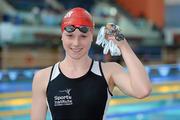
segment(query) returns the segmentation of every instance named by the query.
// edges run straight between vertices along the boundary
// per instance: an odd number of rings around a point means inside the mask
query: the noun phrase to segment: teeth
[[[73,49],[72,47],[72,51],[76,52],[80,52],[81,49]]]

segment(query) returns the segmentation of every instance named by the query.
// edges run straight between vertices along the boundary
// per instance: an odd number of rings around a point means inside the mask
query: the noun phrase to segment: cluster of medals
[[[112,57],[113,56],[120,56],[121,54],[121,52],[117,45],[117,44],[114,43],[112,39],[114,38],[115,40],[120,41],[125,39],[124,35],[122,34],[120,29],[119,26],[116,25],[112,23],[107,23],[106,26],[102,26],[99,32],[97,37],[96,44],[102,46],[103,48],[103,54],[108,54],[109,51]]]

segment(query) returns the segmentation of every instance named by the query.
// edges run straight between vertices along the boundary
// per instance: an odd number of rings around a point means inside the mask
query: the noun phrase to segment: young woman
[[[91,15],[85,9],[81,8],[73,8],[65,15],[62,21],[61,27],[62,33],[62,38],[61,38],[65,52],[65,57],[63,61],[60,61],[54,65],[44,69],[40,70],[35,74],[33,82],[32,93],[32,101],[31,120],[46,120],[46,114],[48,107],[49,109],[53,120],[100,120],[105,119],[105,113],[114,88],[116,86],[123,92],[128,95],[137,98],[143,98],[149,95],[151,91],[151,84],[148,76],[143,65],[137,57],[131,48],[126,40],[119,41],[115,41],[115,42],[122,53],[122,56],[127,66],[128,71],[126,73],[123,69],[122,66],[114,62],[109,62],[103,63],[94,60],[89,57],[88,54],[91,44],[93,40],[94,24]]]

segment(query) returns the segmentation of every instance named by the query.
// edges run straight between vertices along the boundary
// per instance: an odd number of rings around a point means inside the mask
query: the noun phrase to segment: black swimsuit
[[[84,75],[78,78],[76,78],[72,79],[65,76],[61,71],[59,67],[58,68],[59,63],[55,64],[52,69],[46,93],[47,95],[47,103],[53,120],[100,120],[105,119],[105,112],[112,94],[109,91],[108,86],[102,71],[101,64],[99,61],[92,61],[91,67],[90,67],[88,72]]]

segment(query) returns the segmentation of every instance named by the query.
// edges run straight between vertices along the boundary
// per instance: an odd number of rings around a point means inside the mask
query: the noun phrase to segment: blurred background
[[[34,73],[39,69],[49,66],[63,59],[64,53],[60,39],[61,35],[60,26],[61,20],[65,13],[70,9],[78,6],[87,9],[93,16],[96,24],[95,29],[94,41],[95,41],[100,27],[109,22],[112,22],[119,25],[134,51],[143,63],[145,66],[153,85],[153,91],[149,97],[140,100],[126,96],[117,89],[114,90],[114,95],[112,99],[106,116],[108,120],[180,120],[180,21],[180,1],[178,0],[75,0],[0,0],[0,120],[29,120],[30,118],[32,81]],[[121,56],[117,57],[102,54],[102,48],[93,43],[89,54],[93,59],[104,61],[115,61],[125,66]],[[49,118],[49,113],[46,117]]]

